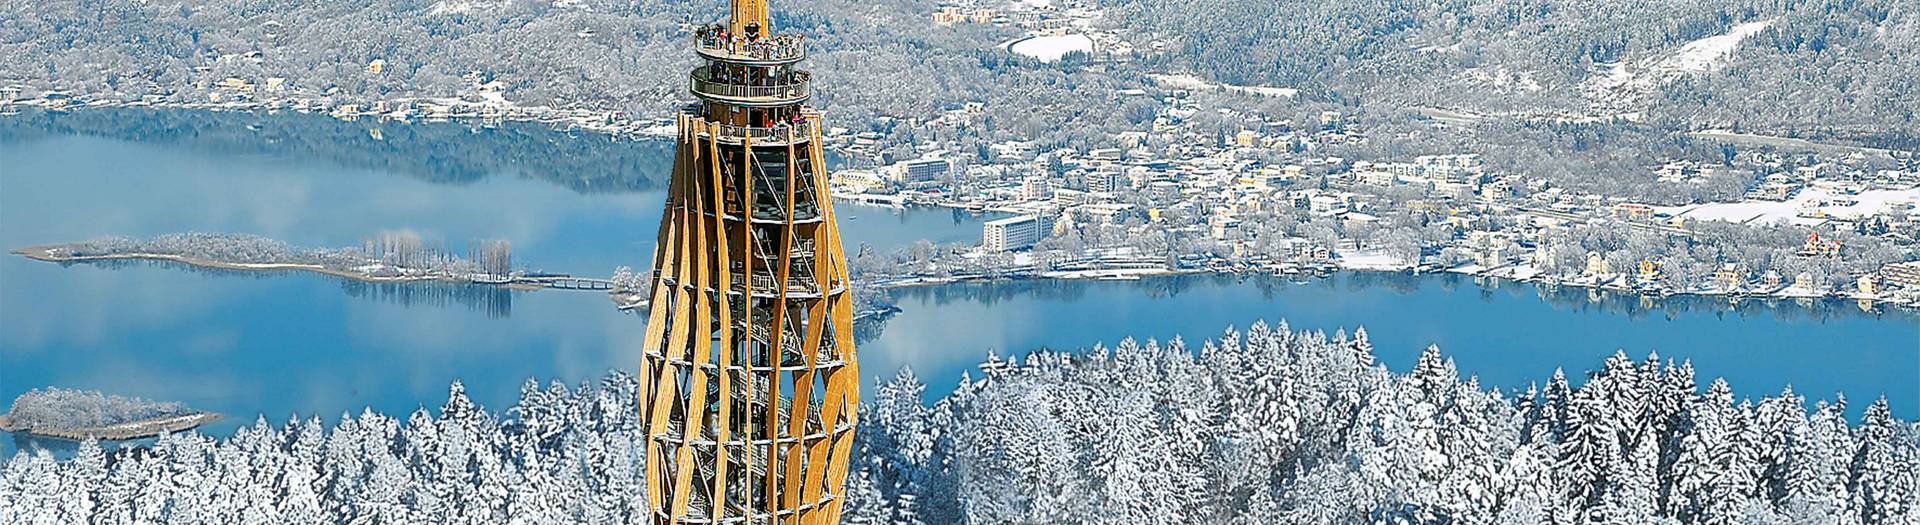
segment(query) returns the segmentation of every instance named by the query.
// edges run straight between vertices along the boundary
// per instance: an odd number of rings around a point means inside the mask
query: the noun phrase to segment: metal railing
[[[803,119],[802,121],[790,124],[784,123],[769,127],[742,126],[716,123],[709,124],[706,130],[710,133],[717,133],[720,140],[738,144],[742,138],[751,138],[755,144],[784,144],[790,139],[796,143],[804,142],[810,138],[810,129]]]
[[[806,71],[796,71],[783,75],[787,78],[771,79],[765,83],[753,84],[742,84],[712,79],[708,67],[699,67],[690,74],[690,90],[699,96],[749,103],[758,102],[774,104],[784,104],[801,102],[809,98],[811,74]]]

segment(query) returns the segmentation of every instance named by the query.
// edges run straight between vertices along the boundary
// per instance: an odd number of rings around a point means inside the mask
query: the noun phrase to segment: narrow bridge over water
[[[613,290],[614,282],[608,279],[573,277],[552,277],[550,278],[532,278],[523,280],[528,284],[555,289],[578,290]]]

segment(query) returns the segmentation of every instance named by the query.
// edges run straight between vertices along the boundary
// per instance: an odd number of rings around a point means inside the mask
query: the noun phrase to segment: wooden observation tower
[[[795,67],[805,56],[802,36],[773,33],[764,0],[733,0],[730,21],[697,29],[696,51],[706,64],[693,70],[688,85],[699,101],[678,114],[678,148],[654,256],[651,298],[639,375],[642,424],[646,425],[646,496],[653,524],[743,523],[836,524],[842,510],[858,402],[858,383],[846,262],[826,184],[820,141],[820,113],[809,106],[811,73]]]

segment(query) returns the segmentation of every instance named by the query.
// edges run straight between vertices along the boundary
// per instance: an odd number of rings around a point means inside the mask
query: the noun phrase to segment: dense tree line
[[[1542,386],[1510,394],[1459,376],[1452,362],[1430,347],[1408,373],[1394,373],[1375,362],[1367,334],[1293,332],[1284,324],[1228,331],[1194,351],[1177,339],[1069,354],[1041,351],[1016,360],[987,359],[980,379],[963,378],[952,394],[925,405],[923,384],[905,369],[871,395],[860,424],[858,467],[849,477],[847,522],[852,523],[1659,523],[1831,523],[1885,525],[1912,523],[1920,509],[1920,428],[1892,416],[1886,399],[1875,400],[1853,424],[1844,399],[1808,403],[1790,388],[1773,397],[1739,398],[1720,380],[1700,390],[1690,364],[1613,356],[1577,386],[1558,372]],[[9,523],[598,523],[635,521],[641,514],[642,462],[632,376],[616,371],[593,385],[525,384],[520,401],[499,417],[470,402],[457,382],[436,414],[423,408],[402,419],[372,412],[343,416],[334,424],[298,417],[278,427],[261,420],[222,440],[190,433],[109,452],[89,441],[70,459],[21,452],[0,468],[0,519]]]
[[[1277,330],[1258,323],[1243,334],[1231,331],[1193,353],[1176,339],[1164,345],[1124,341],[1111,351],[1097,347],[1083,355],[1036,353],[1019,362],[987,361],[983,379],[963,381],[953,394],[925,405],[922,385],[907,371],[879,389],[863,421],[861,467],[853,476],[851,523],[1623,523],[1910,523],[1915,517],[1920,454],[1913,425],[1891,418],[1884,399],[1869,406],[1859,427],[1846,422],[1845,401],[1819,402],[1810,414],[1803,398],[1789,389],[1775,397],[1739,400],[1721,380],[1699,391],[1690,365],[1614,356],[1576,388],[1558,373],[1543,387],[1509,395],[1459,377],[1452,364],[1431,347],[1408,374],[1393,374],[1375,363],[1364,330],[1352,336],[1289,332],[1283,323]]]
[[[1646,118],[1664,128],[1726,128],[1847,139],[1909,149],[1915,146],[1920,89],[1920,13],[1899,0],[1761,0],[1613,2],[1566,0],[1482,0],[1358,2],[1343,0],[1105,0],[1133,36],[1172,42],[1171,50],[1151,61],[1243,83],[1272,83],[1328,92],[1346,100],[1539,113],[1646,112]],[[1754,21],[1772,24],[1740,45],[1715,73],[1657,81],[1651,94],[1588,89],[1617,65],[1644,66],[1674,53],[1680,46]]]

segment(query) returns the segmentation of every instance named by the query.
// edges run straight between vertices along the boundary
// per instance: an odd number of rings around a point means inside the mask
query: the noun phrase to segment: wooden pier
[[[554,278],[528,278],[521,281],[531,284],[548,288],[572,290],[614,290],[614,283],[610,280],[606,279],[571,277],[556,277]]]

